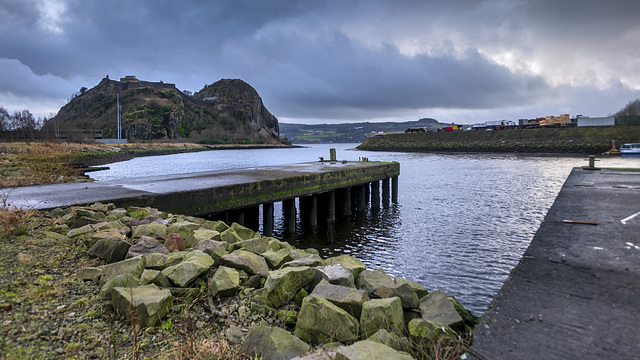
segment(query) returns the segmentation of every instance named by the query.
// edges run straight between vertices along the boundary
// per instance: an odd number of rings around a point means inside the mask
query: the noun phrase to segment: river
[[[221,150],[139,158],[107,165],[111,169],[89,173],[97,181],[122,178],[251,167],[317,161],[320,156],[329,158],[329,148],[337,148],[338,160],[356,160],[364,156],[373,161],[399,161],[400,169],[398,203],[388,208],[337,220],[334,232],[334,242],[328,243],[325,231],[309,231],[300,225],[294,237],[285,235],[280,203],[275,204],[275,237],[287,240],[298,247],[315,247],[325,256],[344,254],[354,255],[373,269],[382,268],[388,274],[405,278],[421,284],[429,290],[444,289],[478,316],[484,313],[512,269],[520,259],[573,167],[586,165],[585,158],[504,154],[441,154],[369,152],[354,149],[357,144],[317,144],[292,149]],[[601,158],[598,167],[640,167],[640,157],[622,157]]]

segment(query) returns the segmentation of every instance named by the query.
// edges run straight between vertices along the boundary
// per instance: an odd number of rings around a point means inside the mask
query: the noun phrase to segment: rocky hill
[[[55,133],[61,130],[72,130],[103,131],[104,138],[115,138],[117,134],[117,117],[116,94],[119,94],[119,101],[121,108],[121,136],[130,140],[182,139],[214,144],[237,143],[272,144],[284,142],[279,137],[278,120],[264,106],[260,97],[255,89],[240,79],[224,79],[205,87],[193,97],[177,89],[175,85],[170,83],[141,81],[132,76],[123,78],[118,81],[112,80],[107,76],[94,88],[80,92],[61,108],[57,115],[44,124],[43,130]]]

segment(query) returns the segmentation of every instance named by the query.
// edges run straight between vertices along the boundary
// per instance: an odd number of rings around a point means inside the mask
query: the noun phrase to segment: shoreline
[[[90,167],[103,165],[130,160],[137,157],[156,156],[218,150],[264,149],[281,148],[295,148],[301,146],[289,145],[254,145],[231,144],[227,145],[205,145],[182,148],[167,148],[139,150],[135,149],[123,152],[119,151],[112,151],[107,154],[103,154],[99,153],[95,154],[90,153],[80,157],[76,160],[75,164],[81,167],[83,171],[91,171]]]

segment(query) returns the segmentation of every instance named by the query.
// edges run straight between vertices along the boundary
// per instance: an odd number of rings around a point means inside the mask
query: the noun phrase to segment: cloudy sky
[[[214,1],[124,0],[0,0],[0,105],[11,111],[29,109],[39,117],[57,112],[69,96],[83,86],[92,88],[107,74],[112,80],[132,74],[143,80],[175,83],[179,89],[195,91],[222,78],[241,78],[256,88],[269,110],[283,122],[316,123],[367,121],[404,121],[432,117],[445,122],[470,123],[489,120],[527,118],[564,113],[598,116],[610,115],[640,96],[640,7],[635,0],[548,0],[532,1],[504,0],[385,0],[218,0]]]

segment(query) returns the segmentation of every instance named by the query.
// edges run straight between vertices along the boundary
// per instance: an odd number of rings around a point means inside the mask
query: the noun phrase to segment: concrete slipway
[[[476,329],[473,346],[466,358],[485,359],[632,359],[640,356],[640,171],[574,169],[566,181],[562,189],[520,262],[513,270]],[[592,222],[598,224],[578,223],[574,221]]]
[[[399,175],[399,162],[337,162],[325,161],[287,165],[157,176],[82,183],[71,183],[0,189],[0,194],[8,208],[35,209],[51,209],[62,206],[100,202],[112,202],[121,207],[134,206],[152,206],[161,210],[180,214],[195,215],[204,215],[300,197],[309,196],[376,182],[380,180],[386,181]]]

